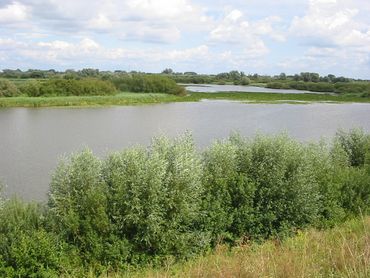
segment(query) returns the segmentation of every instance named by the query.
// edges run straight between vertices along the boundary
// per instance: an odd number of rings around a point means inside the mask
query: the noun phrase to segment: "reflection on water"
[[[332,137],[338,128],[363,127],[366,131],[370,131],[370,104],[311,104],[307,105],[273,104],[246,104],[223,101],[208,101],[196,103],[174,103],[145,106],[74,109],[76,108],[52,108],[32,109],[22,108],[0,109],[0,179],[7,185],[6,194],[16,193],[27,199],[41,200],[45,199],[51,174],[60,156],[88,147],[102,157],[110,151],[117,150],[136,144],[149,144],[152,136],[164,134],[172,137],[181,134],[187,130],[191,131],[198,146],[203,148],[216,138],[225,138],[233,131],[238,131],[245,136],[253,136],[256,132],[275,133],[286,131],[298,140],[317,140],[322,136]]]

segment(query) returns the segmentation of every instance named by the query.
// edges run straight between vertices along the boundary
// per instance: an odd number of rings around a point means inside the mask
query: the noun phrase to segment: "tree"
[[[171,68],[167,68],[163,70],[162,73],[163,74],[173,74],[174,73],[172,69]]]

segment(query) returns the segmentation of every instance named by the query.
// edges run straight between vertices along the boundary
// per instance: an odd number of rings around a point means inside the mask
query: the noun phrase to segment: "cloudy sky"
[[[214,73],[237,69],[247,73],[276,74],[282,72],[291,73],[310,71],[370,79],[370,0],[168,0],[21,0],[17,1],[0,0],[0,69],[6,68],[77,69],[91,67],[107,70],[119,69],[159,72],[168,66],[176,71],[195,71],[201,73]]]

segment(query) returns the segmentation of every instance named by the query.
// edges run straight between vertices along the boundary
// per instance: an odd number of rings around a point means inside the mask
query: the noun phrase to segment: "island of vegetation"
[[[105,158],[97,158],[89,149],[63,159],[52,176],[51,187],[47,203],[28,203],[16,198],[0,200],[0,277],[159,277],[180,276],[232,277],[236,276],[333,277],[368,277],[370,262],[369,242],[370,182],[370,135],[358,129],[347,132],[339,131],[332,142],[300,143],[283,134],[271,137],[259,135],[253,138],[244,138],[236,133],[225,140],[216,142],[201,153],[196,149],[191,135],[186,134],[176,139],[154,138],[148,148],[138,146],[111,154]]]
[[[116,71],[100,71],[96,69],[83,69],[78,71],[70,70],[59,72],[52,70],[45,71],[41,70],[1,70],[0,75],[0,107],[32,107],[55,106],[83,106],[106,105],[128,105],[154,103],[169,102],[198,101],[204,99],[221,99],[254,102],[270,102],[283,101],[287,102],[302,101],[306,102],[315,101],[348,102],[370,102],[370,82],[366,80],[358,80],[330,75],[323,77],[316,73],[303,73],[290,76],[283,73],[276,76],[261,76],[257,74],[247,75],[243,72],[235,71],[213,75],[205,75],[192,72],[176,73],[170,69],[166,69],[161,73],[156,74],[148,73]],[[236,92],[202,93],[188,92],[184,89],[185,84],[230,84],[246,86],[247,85],[287,90],[283,93],[244,93]],[[323,92],[323,94],[299,94],[289,93],[289,89],[302,90],[316,92]]]

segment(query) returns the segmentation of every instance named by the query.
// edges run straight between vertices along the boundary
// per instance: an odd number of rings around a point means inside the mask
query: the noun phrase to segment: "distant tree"
[[[171,68],[167,68],[163,70],[162,73],[163,74],[173,74],[174,72]]]
[[[315,82],[319,82],[320,80],[320,75],[317,73],[311,73],[310,76],[310,81]]]
[[[280,72],[279,79],[282,80],[286,80],[287,78],[286,74],[283,72],[281,74]]]
[[[334,81],[336,77],[335,75],[331,74],[330,74],[327,76],[329,80],[329,82],[334,82]]]
[[[99,69],[87,68],[85,68],[80,71],[79,72],[80,75],[84,77],[95,77],[99,75]]]
[[[245,76],[241,78],[240,85],[241,85],[245,86],[250,84],[251,81],[250,80],[248,77]]]

